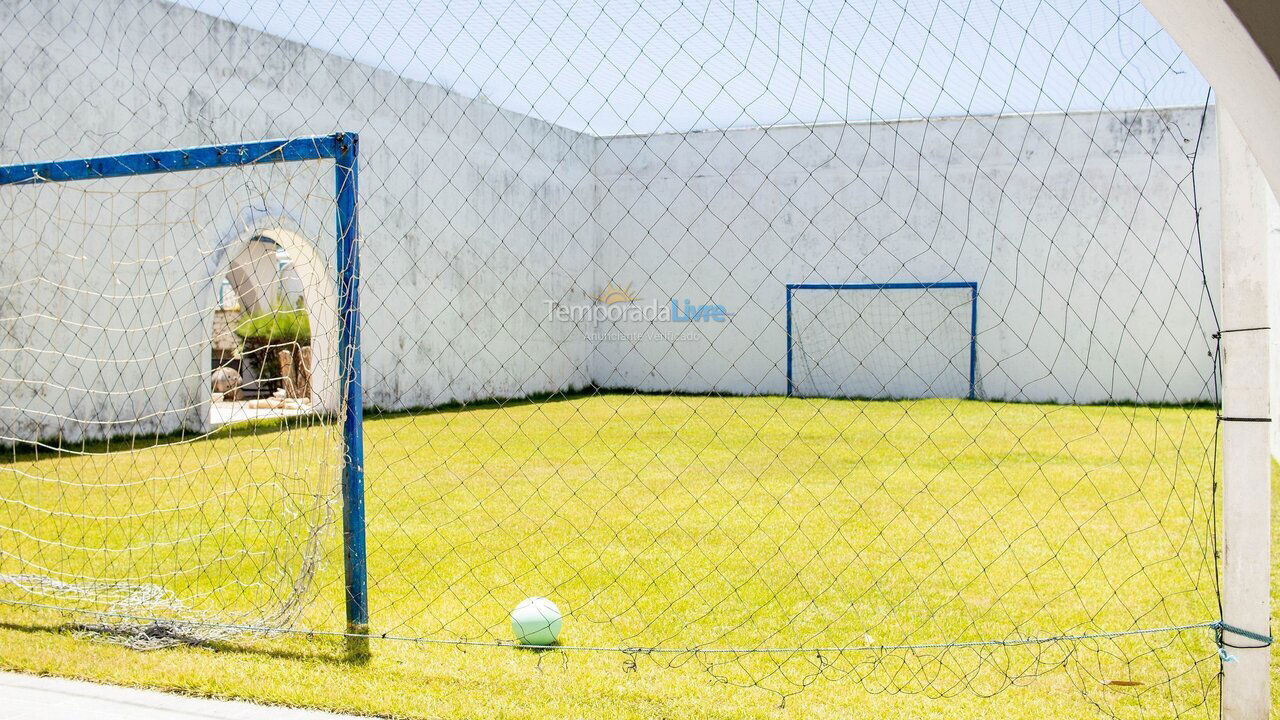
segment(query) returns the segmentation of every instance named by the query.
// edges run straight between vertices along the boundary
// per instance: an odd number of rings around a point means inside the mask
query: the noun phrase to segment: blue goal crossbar
[[[339,331],[339,370],[344,402],[343,427],[344,449],[342,479],[344,550],[344,565],[346,580],[345,606],[349,634],[364,635],[368,629],[368,607],[362,421],[363,411],[360,344],[358,214],[358,135],[350,132],[328,135],[82,158],[40,163],[0,166],[0,185],[32,185],[313,160],[334,160],[336,197]]]
[[[970,358],[968,378],[968,399],[976,399],[976,371],[977,351],[976,340],[978,283],[963,281],[941,281],[932,283],[910,282],[870,283],[803,283],[786,285],[786,390],[787,396],[793,396],[793,327],[792,300],[794,292],[798,290],[889,290],[968,289],[971,293],[970,333]]]

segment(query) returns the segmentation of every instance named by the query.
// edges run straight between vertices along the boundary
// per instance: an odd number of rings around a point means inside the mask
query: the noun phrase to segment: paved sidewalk
[[[0,672],[0,719],[7,720],[355,720],[355,716],[333,714],[315,711],[257,705],[245,702],[215,700],[56,678],[48,678],[9,672]]]

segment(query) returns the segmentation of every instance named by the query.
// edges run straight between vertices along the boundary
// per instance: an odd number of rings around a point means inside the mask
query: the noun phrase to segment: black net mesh
[[[1076,693],[1090,710],[1116,716],[1212,715],[1217,709],[1216,461],[1217,191],[1215,113],[1206,84],[1139,3],[1086,0],[693,3],[236,1],[0,2],[0,164],[341,132],[359,132],[363,427],[370,617],[375,656],[395,640],[459,647],[478,665],[512,652],[511,609],[528,596],[551,598],[564,616],[559,652],[641,671],[652,665],[790,696],[817,685],[842,685],[852,706],[867,692],[967,699],[1029,686]],[[0,595],[16,618],[62,609],[91,629],[131,627],[135,645],[205,642],[251,631],[345,632],[339,477],[344,460],[337,393],[333,164],[305,163],[0,189],[0,434]]]

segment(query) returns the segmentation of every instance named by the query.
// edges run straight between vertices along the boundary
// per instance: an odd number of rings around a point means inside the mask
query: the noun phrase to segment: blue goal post
[[[978,283],[969,281],[939,281],[935,282],[840,283],[799,283],[786,285],[786,388],[787,396],[796,395],[796,373],[794,351],[797,338],[796,334],[794,301],[797,293],[807,291],[891,292],[896,291],[969,290],[968,339],[967,399],[975,399],[977,378],[976,369],[977,361]]]
[[[345,610],[348,634],[366,635],[369,615],[365,528],[364,471],[362,427],[363,413],[359,309],[358,134],[341,132],[329,135],[204,146],[26,164],[0,166],[0,185],[34,185],[304,161],[333,160],[336,213],[336,239],[338,314],[338,366],[343,412],[343,463],[341,479],[345,584]]]

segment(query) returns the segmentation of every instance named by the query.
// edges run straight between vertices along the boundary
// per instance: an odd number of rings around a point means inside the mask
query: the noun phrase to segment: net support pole
[[[345,607],[348,637],[348,655],[368,656],[368,605],[362,422],[363,408],[361,366],[359,293],[360,266],[357,205],[358,189],[358,135],[351,133],[335,134],[335,183],[337,199],[337,242],[340,384],[342,389],[343,433],[343,463],[341,479],[345,584]]]
[[[1270,413],[1267,251],[1267,209],[1271,192],[1240,132],[1220,106],[1217,114],[1221,202],[1221,237],[1222,311],[1220,344],[1222,365],[1223,544],[1222,622],[1260,636],[1270,635]],[[1267,642],[1239,635],[1227,627],[1222,630],[1223,716],[1228,720],[1262,720],[1270,716],[1269,649]]]
[[[977,283],[973,283],[971,288],[969,366],[969,376],[968,399],[972,400],[976,399],[976,392],[977,334],[978,312],[978,288]]]
[[[793,393],[793,330],[792,309],[793,285],[789,284],[786,287],[785,309],[786,315],[786,396],[791,397]]]

